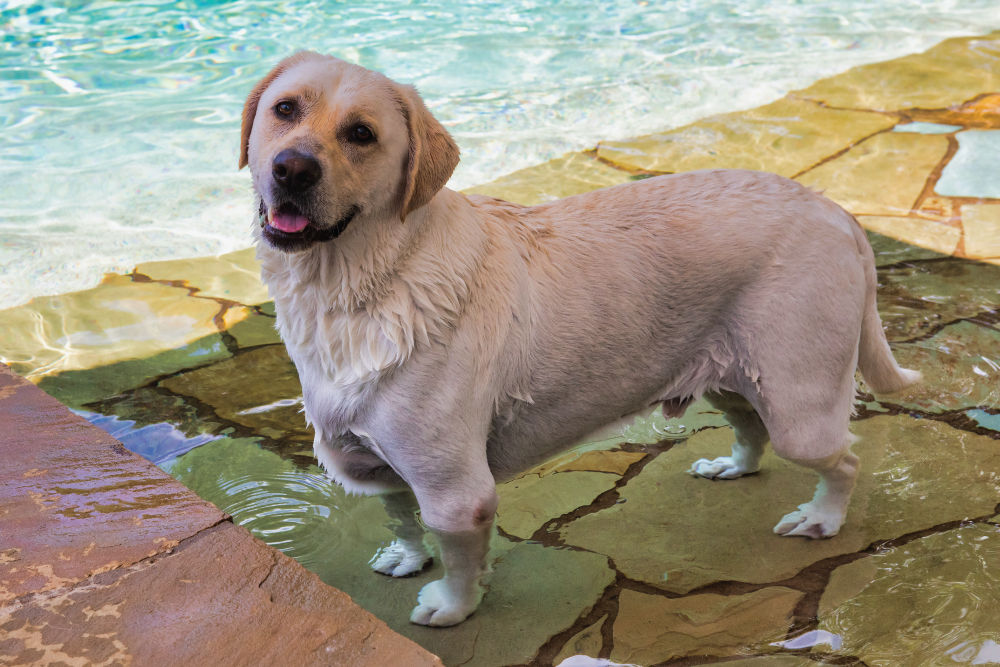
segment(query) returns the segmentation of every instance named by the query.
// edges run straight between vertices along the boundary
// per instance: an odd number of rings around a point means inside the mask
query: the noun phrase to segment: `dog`
[[[689,472],[700,477],[730,479],[755,472],[768,440],[778,455],[819,473],[815,496],[781,519],[773,530],[780,535],[825,538],[839,532],[859,468],[848,427],[856,392],[856,368],[875,392],[895,392],[920,379],[918,372],[900,368],[891,354],[876,307],[876,274],[872,249],[856,220],[836,204],[782,176],[741,170],[710,170],[659,176],[529,207],[482,196],[466,196],[444,187],[460,159],[457,145],[411,87],[331,56],[302,51],[282,61],[251,90],[243,110],[239,168],[249,165],[258,208],[255,235],[263,278],[275,303],[278,329],[301,379],[305,417],[315,430],[315,455],[332,478],[353,493],[382,495],[389,515],[396,519],[395,540],[372,561],[374,570],[397,577],[419,573],[431,559],[423,541],[425,526],[438,540],[445,576],[422,587],[410,621],[430,626],[449,626],[465,620],[479,605],[497,503],[496,484],[573,445],[589,432],[655,405],[675,416],[701,395],[724,414],[736,433],[730,456],[695,461]]]

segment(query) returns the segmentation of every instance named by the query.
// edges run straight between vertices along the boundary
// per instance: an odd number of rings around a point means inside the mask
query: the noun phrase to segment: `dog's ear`
[[[398,85],[401,109],[406,119],[409,135],[409,154],[404,170],[400,215],[401,222],[414,210],[428,203],[441,188],[447,183],[459,161],[459,149],[450,135],[427,109],[415,88],[411,86]]]
[[[238,168],[241,169],[248,165],[248,149],[249,139],[260,99],[264,92],[275,79],[292,66],[305,59],[319,55],[308,51],[300,51],[286,58],[280,62],[262,79],[258,82],[248,96],[243,108],[241,128],[241,144]]]

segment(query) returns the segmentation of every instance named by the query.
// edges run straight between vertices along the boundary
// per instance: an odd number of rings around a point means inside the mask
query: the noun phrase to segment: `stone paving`
[[[947,40],[924,53],[848,70],[760,108],[726,114],[632,141],[611,142],[506,176],[472,191],[531,204],[658,174],[710,167],[745,167],[773,171],[795,178],[846,206],[869,231],[879,263],[879,306],[890,341],[901,364],[922,370],[926,383],[900,396],[876,399],[863,387],[854,424],[863,471],[842,534],[821,542],[775,537],[770,526],[813,491],[813,476],[768,454],[760,474],[731,482],[696,479],[684,473],[693,459],[727,452],[732,435],[719,414],[699,401],[678,421],[651,414],[609,440],[588,443],[501,486],[494,570],[485,603],[464,625],[443,630],[412,626],[406,621],[417,592],[439,569],[399,582],[371,574],[366,561],[391,535],[378,500],[349,497],[325,480],[310,454],[311,435],[299,414],[301,395],[292,367],[273,330],[274,316],[250,250],[212,259],[149,263],[85,292],[46,298],[1,313],[0,359],[132,447],[156,445],[143,453],[260,538],[284,551],[449,665],[556,664],[575,653],[640,664],[936,664],[1000,662],[1000,560],[1000,149],[1000,31],[987,36]],[[53,492],[37,484],[40,499]]]

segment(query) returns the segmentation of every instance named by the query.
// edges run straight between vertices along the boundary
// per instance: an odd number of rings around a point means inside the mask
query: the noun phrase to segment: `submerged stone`
[[[293,439],[312,442],[312,431],[306,426],[301,403],[302,391],[295,368],[282,345],[269,345],[248,350],[213,366],[188,372],[162,381],[161,386],[177,394],[192,397],[209,406],[223,419],[248,427],[255,433],[278,440]]]
[[[255,305],[269,300],[268,293],[260,278],[260,265],[256,259],[254,247],[214,257],[202,257],[187,259],[157,261],[139,264],[134,271],[155,281],[174,282],[196,290],[197,296],[221,299],[245,305]]]
[[[855,215],[906,215],[911,211],[931,174],[945,156],[948,149],[948,139],[942,136],[910,133],[883,132],[854,146],[844,154],[814,168],[797,178],[801,183],[824,194]],[[915,242],[908,238],[902,238],[909,242]],[[879,233],[888,233],[880,228]]]
[[[841,567],[834,571],[819,606],[819,627],[843,638],[843,646],[837,653],[857,657],[867,664],[994,664],[1000,660],[996,621],[1000,616],[1000,577],[996,571],[996,563],[1000,561],[1000,527],[986,524],[967,526],[921,538]]]
[[[607,618],[605,616],[578,633],[566,642],[561,651],[553,661],[553,665],[559,665],[565,660],[573,656],[587,656],[593,658],[597,657],[603,646],[602,628]]]
[[[691,656],[726,656],[744,654],[750,647],[767,643],[783,636],[789,628],[791,613],[803,594],[787,588],[773,587],[742,595],[727,596],[714,594],[701,594],[675,599],[641,593],[627,589],[622,591],[619,600],[619,612],[614,624],[614,643],[611,655],[612,660],[648,665]]]
[[[821,101],[830,106],[890,111],[916,108],[937,109],[959,105],[982,94],[1000,89],[1000,31],[980,37],[964,37],[945,40],[927,51],[891,60],[853,68],[848,71],[820,81],[797,93],[803,97]]]
[[[970,321],[963,321],[946,327],[928,339],[894,346],[895,357],[903,367],[919,369],[923,374],[923,381],[906,389],[897,396],[887,397],[887,401],[906,407],[932,412],[942,412],[980,407],[1000,408],[1000,332],[990,326],[980,326]]]
[[[568,154],[542,164],[513,172],[488,183],[463,190],[465,194],[476,194],[494,197],[526,205],[532,205],[623,183],[629,182],[632,178],[628,172],[603,163],[593,155],[578,152]]]
[[[602,143],[597,150],[600,157],[625,168],[650,170],[660,172],[676,172],[712,168],[740,168],[769,171],[790,177],[808,169],[822,160],[875,133],[892,127],[896,120],[880,114],[829,109],[808,101],[787,97],[759,108],[711,117],[681,128],[628,141]]]
[[[497,517],[498,526],[507,533],[528,540],[537,530],[550,521],[580,507],[587,506],[599,495],[612,487],[619,478],[615,475],[601,472],[562,472],[545,476],[530,473],[498,486],[500,501]]]
[[[879,284],[877,298],[880,314],[887,337],[891,342],[906,341],[925,336],[949,323],[987,313],[996,309],[1000,301],[1000,267],[956,258],[944,258],[935,261],[903,263],[880,269],[878,275]]]
[[[839,535],[826,540],[780,537],[771,529],[785,513],[811,498],[817,479],[812,472],[767,453],[760,473],[739,479],[714,481],[696,478],[685,472],[692,461],[727,454],[733,436],[730,429],[708,429],[657,457],[619,491],[624,502],[577,519],[560,530],[565,543],[609,556],[624,575],[668,591],[682,593],[713,582],[731,580],[754,583],[780,582],[824,558],[858,551],[879,540],[888,539],[950,521],[982,516],[992,511],[1000,494],[1000,482],[989,471],[1000,467],[1000,450],[993,439],[954,429],[942,423],[899,416],[878,416],[853,423],[852,429],[861,439],[853,448],[861,459],[861,471],[846,521]]]
[[[0,342],[0,358],[17,372],[31,378],[122,364],[115,372],[104,376],[88,375],[86,382],[96,385],[92,391],[81,385],[67,392],[65,400],[73,404],[99,399],[142,384],[155,375],[200,365],[228,355],[214,321],[221,305],[211,300],[192,298],[186,289],[153,283],[136,283],[126,276],[109,276],[102,284],[89,290],[49,297],[40,297],[25,305],[3,311],[2,316],[6,335]]]

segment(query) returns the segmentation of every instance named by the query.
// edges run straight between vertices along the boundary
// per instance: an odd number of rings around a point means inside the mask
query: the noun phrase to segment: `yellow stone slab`
[[[780,639],[788,629],[792,612],[802,593],[783,587],[771,587],[744,595],[730,596],[703,594],[676,599],[650,595],[623,589],[619,599],[619,611],[614,626],[614,645],[611,655],[612,661],[649,665],[689,656],[720,656],[739,655],[749,647]]]
[[[983,94],[1000,90],[1000,31],[985,36],[949,39],[922,53],[853,68],[843,73],[817,82],[796,94],[806,98],[822,101],[830,106],[879,110],[898,110],[915,108],[938,109],[961,104]]]
[[[599,156],[623,167],[663,172],[677,172],[709,168],[740,168],[770,171],[791,177],[863,139],[875,133],[892,127],[897,120],[882,114],[828,109],[809,101],[786,97],[771,104],[750,110],[714,116],[672,131],[645,136],[631,141],[602,143],[598,150]]]
[[[256,305],[270,300],[266,287],[260,281],[260,269],[253,247],[215,257],[207,257],[149,262],[138,265],[135,271],[156,281],[170,281],[197,289],[198,296],[219,298],[247,305]]]
[[[809,171],[796,179],[814,190],[820,191],[855,215],[906,215],[911,211],[932,172],[944,158],[948,148],[948,140],[946,136],[911,133],[886,132],[875,136],[855,146],[844,154]]]
[[[1000,258],[1000,204],[996,203],[989,204],[976,204],[961,206],[962,223],[964,231],[964,245],[965,255],[971,258]]]
[[[218,333],[214,320],[221,306],[212,300],[192,298],[186,289],[155,283],[137,283],[125,276],[111,275],[98,287],[83,291],[35,299],[27,304],[0,312],[3,333],[0,337],[0,360],[12,366],[17,372],[30,378],[109,365],[118,362],[142,359],[177,348]]]
[[[859,215],[857,219],[863,227],[877,233],[944,254],[954,254],[961,236],[961,229],[942,223],[915,217],[893,216],[877,216]]]
[[[594,156],[578,152],[568,154],[545,163],[513,172],[488,183],[464,190],[464,194],[479,194],[498,198],[526,205],[532,205],[627,182],[633,178],[629,172],[604,164]]]

